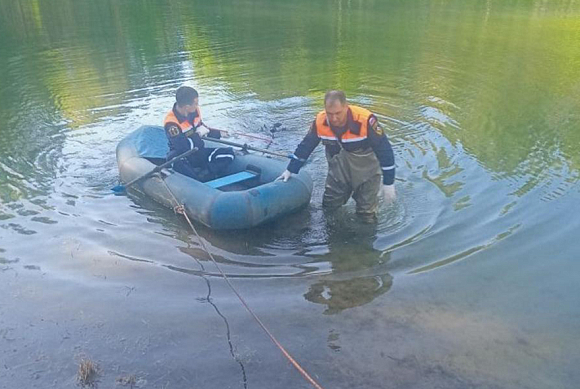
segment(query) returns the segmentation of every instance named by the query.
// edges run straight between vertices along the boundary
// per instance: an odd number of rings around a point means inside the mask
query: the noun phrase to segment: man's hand
[[[396,193],[394,184],[390,185],[383,185],[381,189],[385,204],[389,204],[393,203],[396,199]]]
[[[281,180],[284,182],[286,182],[291,178],[292,174],[289,170],[285,170],[276,180],[276,181]]]
[[[228,131],[224,130],[221,130],[207,126],[205,123],[201,123],[203,124],[201,125],[209,131],[219,132],[220,133],[219,137],[224,138],[230,137]],[[215,135],[214,136],[215,138]]]
[[[196,133],[201,137],[203,137],[207,135],[210,131],[207,127],[199,127],[196,129]]]

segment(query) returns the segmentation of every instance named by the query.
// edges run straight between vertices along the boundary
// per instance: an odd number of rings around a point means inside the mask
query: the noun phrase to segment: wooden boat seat
[[[213,188],[218,189],[230,185],[243,182],[251,179],[258,176],[260,174],[255,172],[246,170],[241,172],[218,178],[211,181],[205,182],[205,184]]]

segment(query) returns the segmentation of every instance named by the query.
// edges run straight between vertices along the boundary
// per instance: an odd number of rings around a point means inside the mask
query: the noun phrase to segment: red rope
[[[252,310],[230,281],[229,279],[218,264],[193,225],[187,214],[183,205],[180,205],[176,198],[167,185],[164,179],[161,178],[165,186],[177,204],[174,208],[174,211],[183,215],[191,228],[195,234],[203,249],[209,256],[221,275],[246,309],[266,333],[271,340],[279,349],[282,353],[304,378],[317,389],[323,389],[321,385],[316,382],[301,366],[281,344],[262,322],[256,314]]]
[[[260,136],[243,133],[242,132],[232,131],[231,133],[237,135],[243,136],[260,140],[269,142],[269,144],[276,143],[272,138],[268,138]],[[223,133],[228,134],[230,133],[229,131],[208,127],[207,125],[203,124],[203,126],[210,130],[218,131]]]

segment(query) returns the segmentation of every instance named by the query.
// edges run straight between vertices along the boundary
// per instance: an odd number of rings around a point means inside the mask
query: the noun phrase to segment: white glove
[[[384,200],[385,205],[387,205],[395,201],[396,199],[396,193],[394,184],[390,185],[383,185],[381,189],[381,190]]]
[[[210,131],[208,128],[204,127],[199,127],[196,129],[196,133],[201,137],[203,137],[207,135]]]
[[[291,177],[293,173],[292,174],[289,170],[285,170],[276,180],[276,181],[281,180],[284,182],[287,182]]]

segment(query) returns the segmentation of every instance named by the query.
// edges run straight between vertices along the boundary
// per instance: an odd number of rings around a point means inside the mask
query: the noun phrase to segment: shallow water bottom
[[[39,269],[23,268],[16,263],[3,265],[0,292],[5,297],[0,308],[0,329],[2,348],[0,355],[0,388],[78,388],[77,371],[82,358],[98,364],[97,387],[130,386],[146,388],[307,388],[311,387],[285,359],[235,298],[223,280],[216,277],[201,277],[137,263],[116,261],[107,266],[97,265],[99,273],[81,281],[73,268],[56,276]],[[504,314],[514,302],[498,304],[496,296],[473,293],[479,288],[501,284],[482,275],[481,281],[464,285],[457,269],[428,276],[400,276],[389,292],[364,305],[348,309],[350,292],[344,294],[324,277],[273,279],[234,279],[233,283],[270,330],[307,371],[326,388],[571,388],[577,381],[578,354],[575,348],[575,331],[570,328],[549,329],[549,314],[535,322]],[[309,293],[318,293],[318,303],[309,302],[302,297]],[[518,309],[523,312],[534,307],[531,301]],[[351,286],[346,280],[342,288],[361,287],[360,281]],[[457,289],[470,296],[456,296]],[[318,284],[328,285],[321,292]]]

